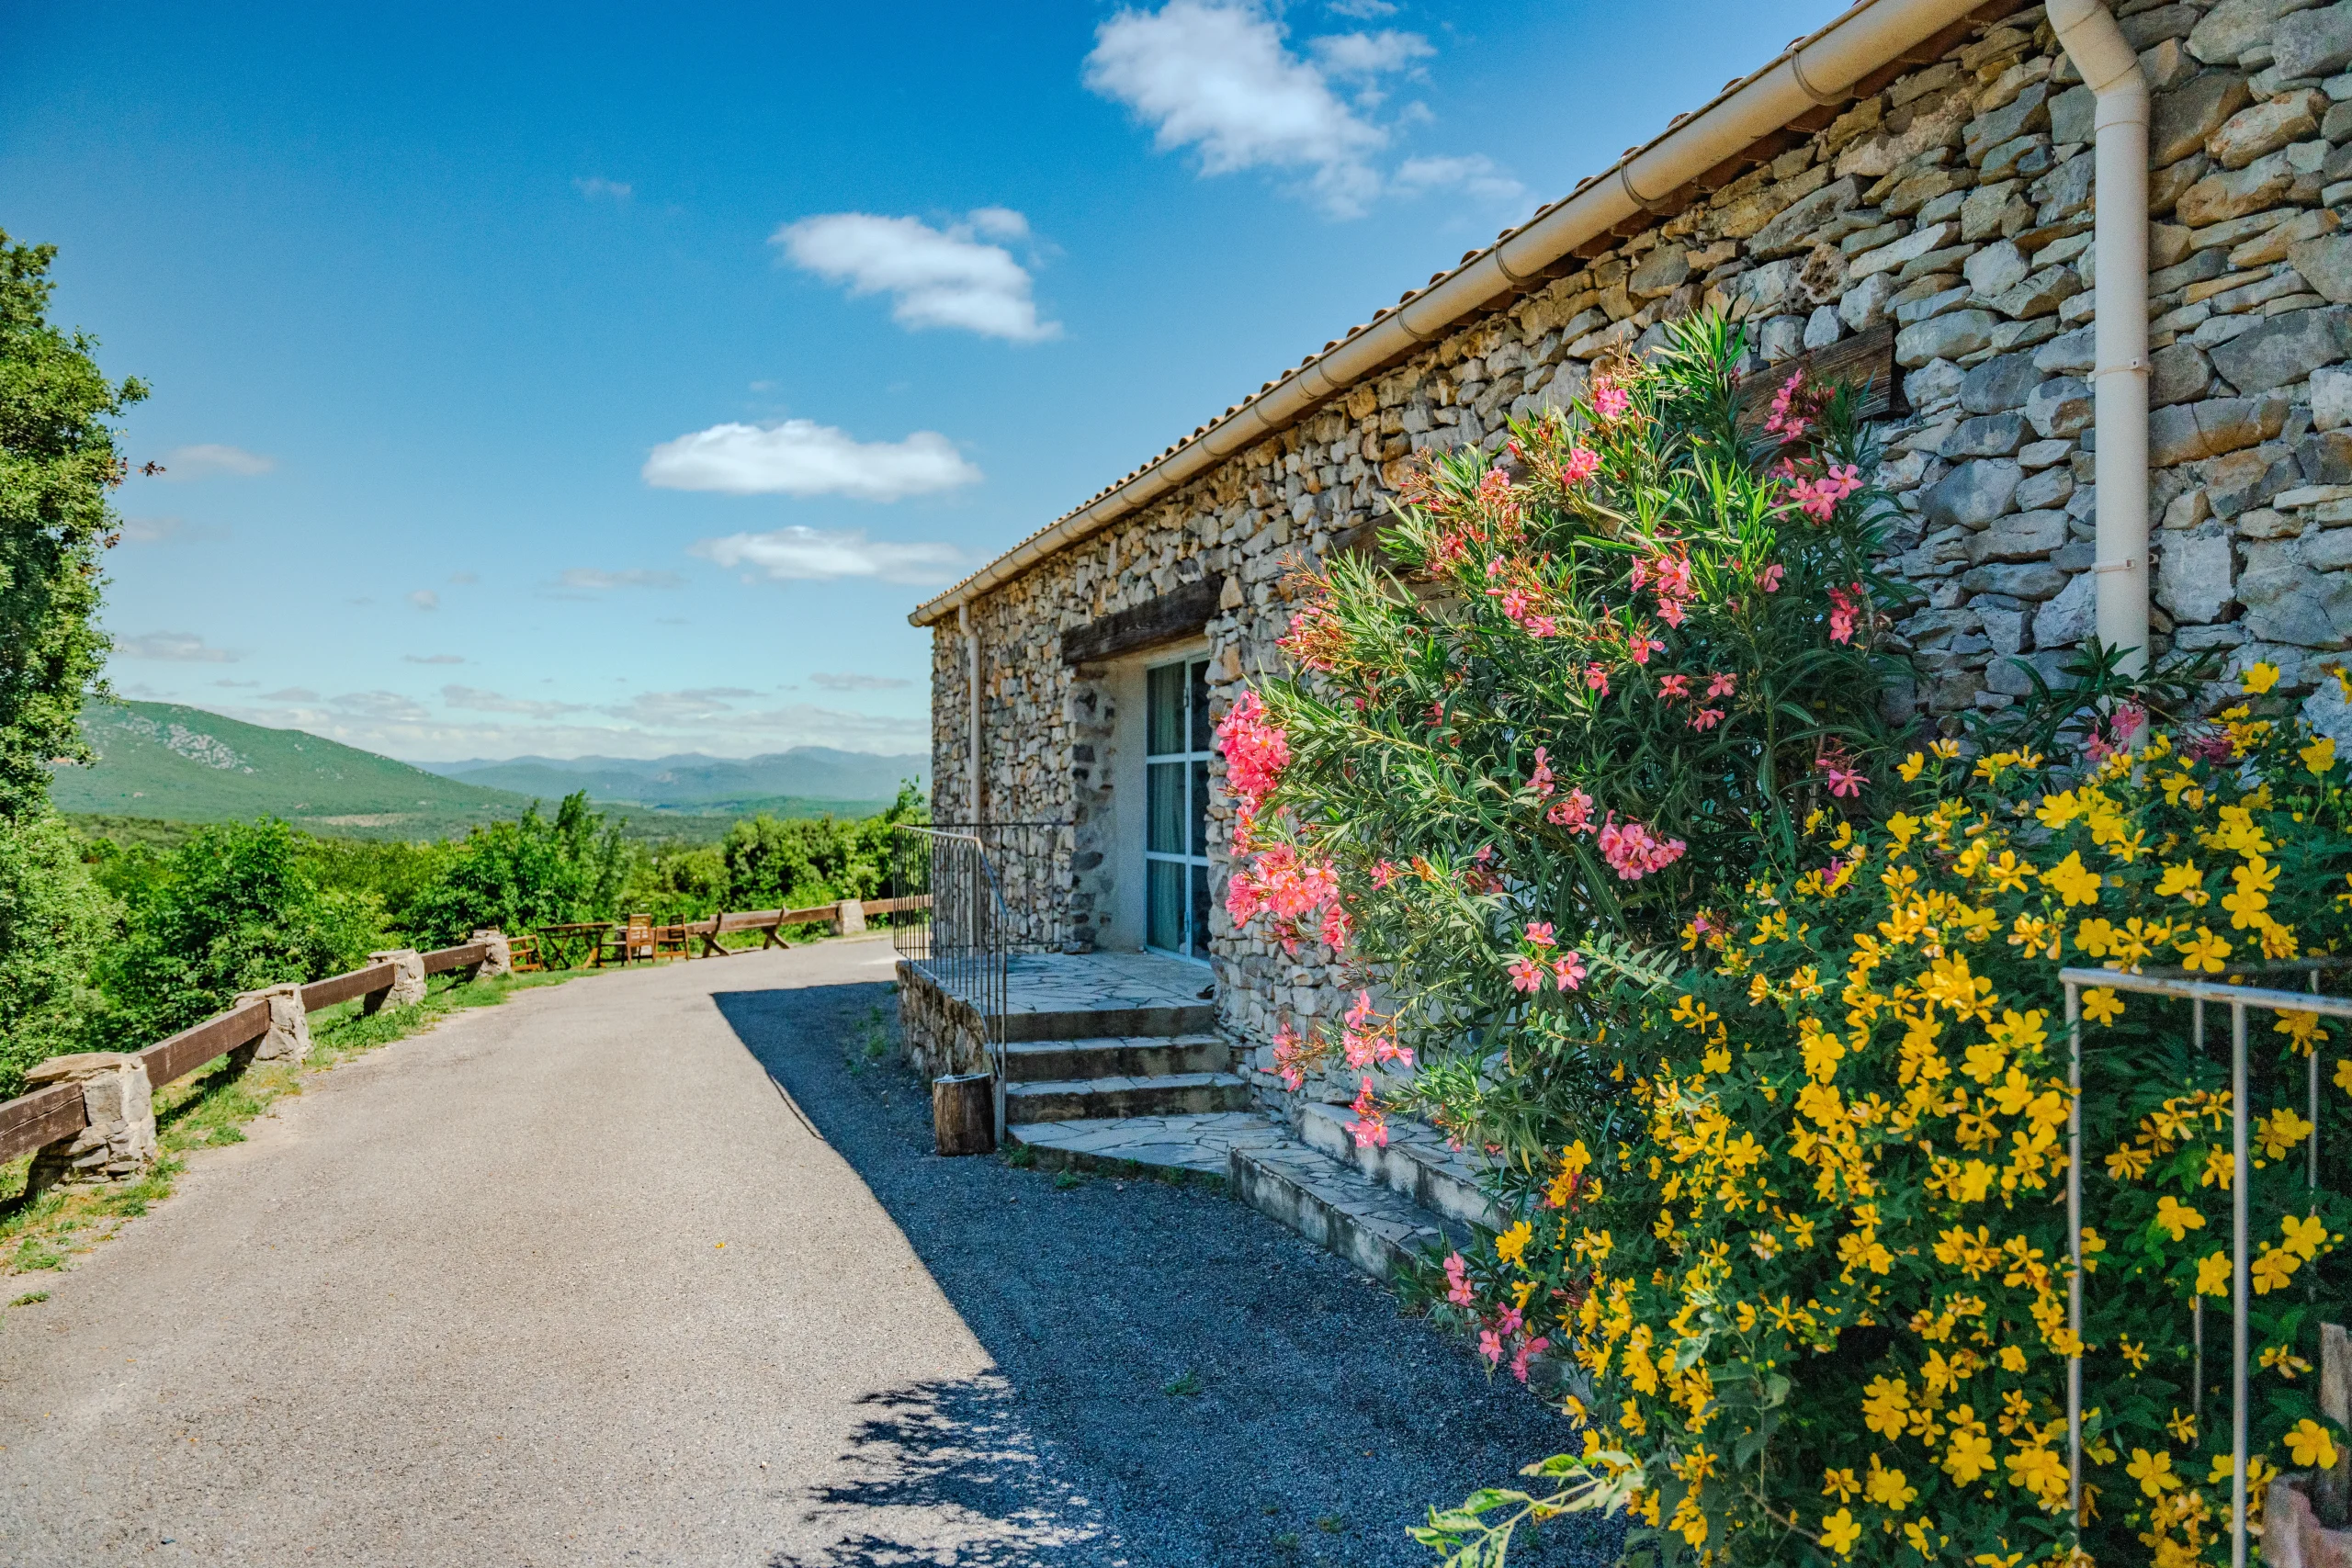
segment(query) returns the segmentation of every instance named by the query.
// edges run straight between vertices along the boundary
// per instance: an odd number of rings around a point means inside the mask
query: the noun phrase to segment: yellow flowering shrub
[[[2068,1041],[2058,970],[2068,965],[2187,972],[2300,989],[2302,975],[2248,970],[2339,949],[2352,920],[2346,767],[2291,718],[2256,670],[2247,704],[2068,774],[2027,753],[1967,756],[1948,741],[1906,759],[1903,807],[1867,823],[1815,814],[1806,869],[1782,885],[1750,883],[1739,908],[1697,919],[1685,935],[1694,964],[1670,987],[1579,1021],[1591,1049],[1623,1061],[1622,1095],[1565,1147],[1514,1172],[1511,1257],[1473,1259],[1458,1294],[1522,1302],[1526,1333],[1567,1349],[1586,1379],[1584,1448],[1539,1472],[1572,1482],[1558,1506],[1610,1495],[1632,1507],[1634,1555],[1714,1563],[2014,1563],[2064,1561],[2077,1543],[2067,1508],[2066,1358],[2083,1354],[2087,1521],[2078,1543],[2097,1562],[2224,1563],[2229,1556],[2231,1134],[2229,1010],[2211,1008],[2203,1049],[2193,1043],[2188,1004],[2098,987],[2083,999],[2086,1306],[2079,1344],[2068,1323]],[[2310,1012],[2252,1016],[2253,1491],[2281,1470],[2331,1462],[2344,1438],[2313,1396],[2321,1317],[2344,1312],[2352,1061],[2342,1028]],[[1471,1552],[1498,1492],[1433,1522],[1430,1544]],[[2323,1190],[2307,1187],[2312,1055],[2320,1066]],[[2192,1314],[2202,1302],[2205,1352],[2199,1383]]]

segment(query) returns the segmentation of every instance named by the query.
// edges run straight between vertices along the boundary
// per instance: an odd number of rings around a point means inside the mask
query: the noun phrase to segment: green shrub
[[[415,897],[412,908],[413,932],[422,945],[439,946],[459,942],[474,930],[494,927],[516,934],[542,926],[605,919],[613,915],[628,868],[618,829],[590,809],[584,791],[564,797],[553,819],[541,816],[535,802],[518,820],[476,828],[452,848],[434,882]]]
[[[114,1007],[107,1028],[119,1049],[134,1049],[226,1009],[239,991],[288,981],[305,982],[357,966],[383,937],[381,904],[371,895],[323,889],[306,855],[303,837],[281,821],[203,827],[166,860],[166,874],[127,908],[128,936],[97,969]]]
[[[120,908],[83,864],[81,840],[54,813],[41,812],[0,818],[0,1100],[22,1092],[25,1070],[49,1056],[86,1048],[97,1030],[104,1002],[89,978],[95,962],[116,935]]]

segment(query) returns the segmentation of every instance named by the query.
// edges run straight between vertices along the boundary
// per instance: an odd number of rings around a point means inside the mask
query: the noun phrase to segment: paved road
[[[320,1077],[240,1145],[198,1154],[175,1198],[55,1279],[48,1303],[8,1313],[0,1332],[0,1561],[11,1564],[209,1563],[809,1565],[1419,1562],[1401,1524],[1561,1442],[1558,1425],[1334,1261],[1211,1191],[1095,1180],[1064,1190],[1040,1173],[929,1155],[921,1088],[889,1064],[848,1066],[890,974],[887,942],[855,942],[600,977],[521,996]],[[1600,1540],[1568,1530],[1525,1560],[1594,1559]],[[1189,1371],[1198,1395],[1161,1392]]]

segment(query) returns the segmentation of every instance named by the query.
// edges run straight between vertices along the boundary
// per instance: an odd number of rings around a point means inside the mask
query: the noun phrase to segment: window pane
[[[1148,671],[1147,753],[1152,756],[1185,750],[1184,704],[1185,671],[1182,665],[1170,665]]]
[[[1192,944],[1191,951],[1193,956],[1205,959],[1211,955],[1208,942],[1210,900],[1208,873],[1205,867],[1193,866],[1189,870],[1191,887]]]
[[[1175,862],[1147,861],[1148,926],[1146,942],[1151,946],[1180,953],[1184,950],[1185,878],[1186,867]]]
[[[1180,855],[1186,852],[1186,820],[1185,777],[1186,764],[1182,762],[1150,763],[1148,769],[1148,851]]]
[[[1190,828],[1190,854],[1205,858],[1208,852],[1207,838],[1208,764],[1204,760],[1190,763],[1191,776]]]
[[[1206,751],[1212,749],[1213,737],[1205,680],[1208,663],[1203,660],[1192,663],[1189,670],[1188,693],[1190,714],[1190,750]]]

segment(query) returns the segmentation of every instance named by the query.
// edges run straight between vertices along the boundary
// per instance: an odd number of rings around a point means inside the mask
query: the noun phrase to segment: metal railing
[[[929,900],[892,929],[898,954],[921,965],[944,990],[973,1009],[985,1054],[995,1076],[997,1137],[1004,1134],[1004,1043],[1008,961],[1013,954],[1057,951],[1064,939],[1070,824],[1064,822],[898,825],[891,881],[894,898]]]
[[[2076,1352],[2068,1365],[2069,1503],[2078,1529],[2083,1518],[2083,1432],[2081,1339],[2084,1303],[2081,993],[2084,987],[2103,987],[2191,1002],[2194,1045],[2201,1054],[2206,1043],[2206,1004],[2226,1005],[2231,1012],[2230,1099],[2233,1121],[2232,1390],[2233,1411],[2232,1566],[2245,1568],[2248,1550],[2248,1371],[2250,1354],[2250,1197],[2248,1011],[2254,1010],[2352,1019],[2352,998],[2320,995],[2320,975],[2352,961],[2340,958],[2313,958],[2232,967],[2236,976],[2284,973],[2307,975],[2310,990],[2302,992],[2199,980],[2184,971],[2154,974],[2074,967],[2061,970],[2070,1053],[2067,1204],[2070,1271],[2068,1321]],[[2307,1186],[2315,1191],[2319,1185],[2321,1087],[2319,1052],[2308,1052]],[[2192,1293],[2193,1413],[2201,1416],[2204,1380],[2203,1297]]]

